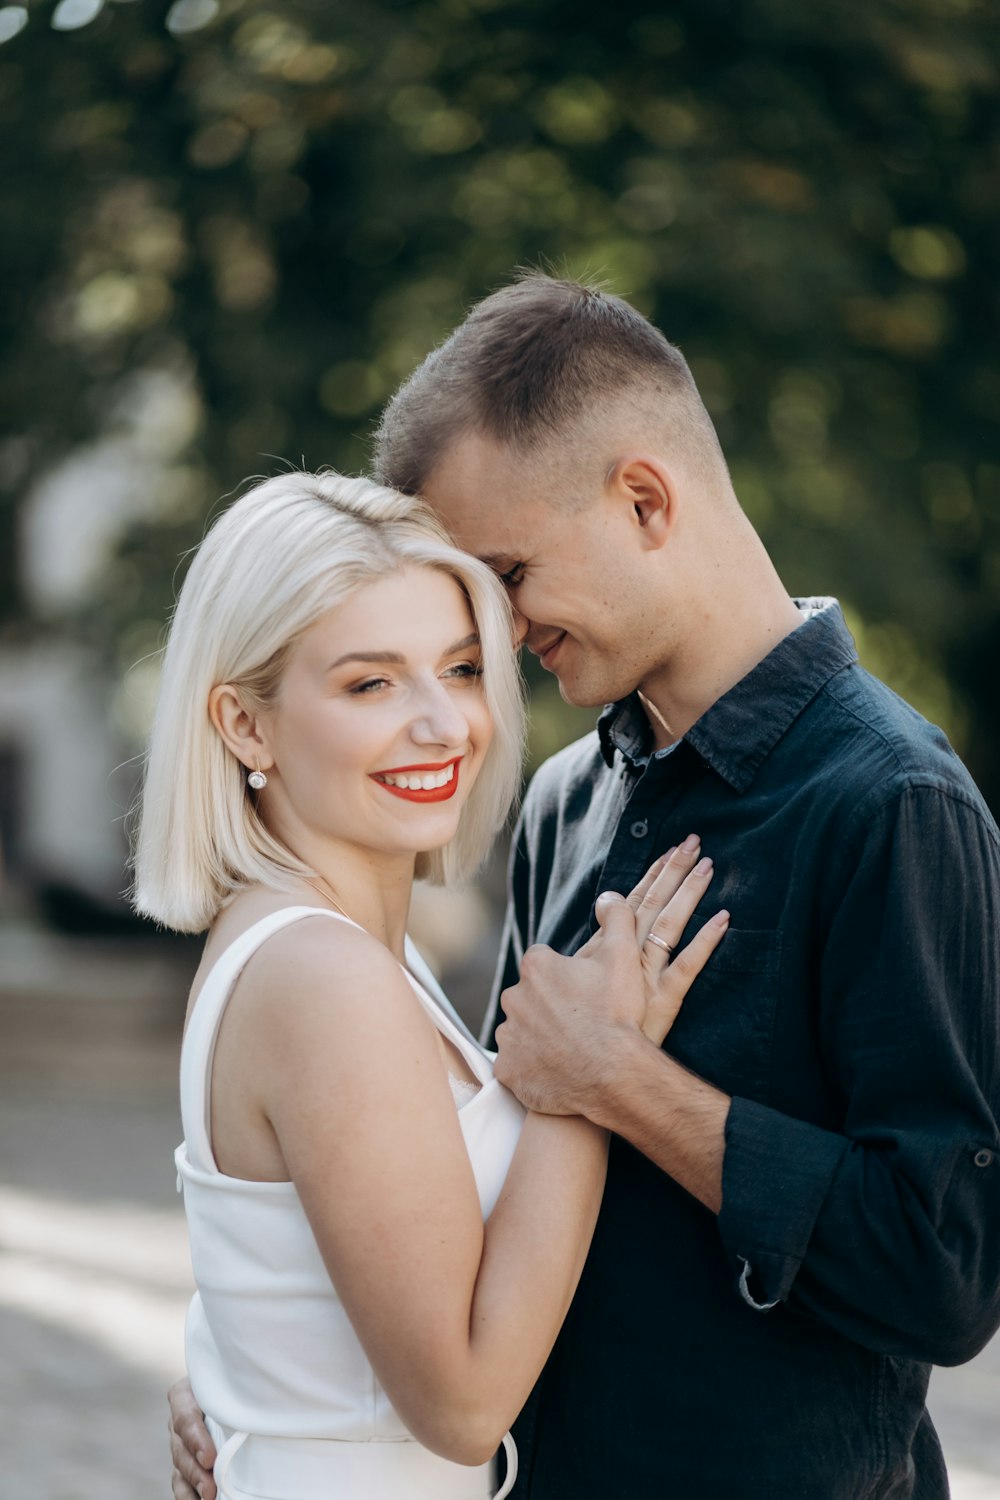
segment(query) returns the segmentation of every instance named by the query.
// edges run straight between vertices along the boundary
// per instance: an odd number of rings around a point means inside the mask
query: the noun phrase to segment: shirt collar
[[[800,627],[790,633],[755,667],[716,702],[701,717],[683,737],[701,758],[738,792],[745,792],[765,759],[814,696],[834,675],[857,661],[856,650],[837,601],[831,598],[806,598],[793,601],[808,616]],[[605,762],[611,767],[617,749],[633,767],[650,753],[650,728],[636,693],[606,708],[597,726]]]

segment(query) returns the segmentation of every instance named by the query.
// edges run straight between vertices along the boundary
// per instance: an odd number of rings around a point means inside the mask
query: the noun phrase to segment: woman
[[[507,1431],[548,1355],[581,1271],[602,1193],[606,1139],[589,1121],[528,1115],[492,1077],[490,1059],[456,1021],[405,934],[413,877],[439,881],[471,874],[506,816],[519,776],[523,715],[506,598],[487,568],[456,550],[420,503],[360,479],[292,474],[263,483],[237,501],[212,528],[190,568],[173,621],[148,761],[136,865],[136,907],[178,931],[210,930],[192,992],[180,1074],[185,1142],[177,1153],[198,1288],[186,1329],[190,1377],[219,1454],[214,1476],[222,1495],[310,1500],[482,1500],[494,1492],[491,1457],[502,1440],[508,1452],[506,1495],[517,1463]],[[653,870],[636,896],[637,924],[620,901],[601,903],[601,928],[577,961],[609,964],[614,943],[642,941],[649,998],[646,1031],[662,1040],[684,994],[665,957],[711,878],[691,857]],[[724,920],[704,927],[691,946],[699,968],[726,929]]]

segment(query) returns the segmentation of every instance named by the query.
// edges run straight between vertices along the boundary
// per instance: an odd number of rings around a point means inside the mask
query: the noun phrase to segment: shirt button
[[[985,1149],[980,1149],[975,1153],[974,1160],[974,1164],[978,1167],[986,1167],[992,1164],[994,1156],[992,1151]]]
[[[630,833],[634,838],[639,839],[646,837],[648,833],[648,824],[646,820],[637,820],[630,825]]]

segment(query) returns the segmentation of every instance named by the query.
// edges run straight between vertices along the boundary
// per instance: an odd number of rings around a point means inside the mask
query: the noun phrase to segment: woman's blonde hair
[[[423,502],[368,481],[327,471],[317,474],[291,472],[258,484],[230,506],[214,524],[196,553],[178,598],[164,655],[160,692],[147,756],[134,863],[136,910],[180,932],[204,931],[230,896],[254,882],[281,889],[314,872],[268,832],[247,789],[245,769],[214,728],[209,715],[209,695],[221,682],[235,685],[250,712],[259,713],[274,702],[291,648],[303,631],[365,584],[409,566],[431,567],[456,579],[469,601],[482,646],[484,692],[494,723],[494,736],[451,843],[418,856],[417,875],[439,884],[470,875],[481,862],[507,816],[518,788],[523,753],[524,713],[522,685],[512,641],[512,615],[502,588],[488,567],[456,548]]]

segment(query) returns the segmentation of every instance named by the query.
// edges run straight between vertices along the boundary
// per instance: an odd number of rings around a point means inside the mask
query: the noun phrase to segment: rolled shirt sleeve
[[[1000,1325],[1000,853],[994,826],[970,797],[933,783],[878,789],[857,809],[843,854],[830,853],[840,897],[831,913],[819,968],[815,1022],[843,1120],[842,1131],[829,1131],[748,1099],[734,1098],[727,1123],[720,1230],[743,1300],[763,1312],[782,1302],[878,1352],[946,1365],[972,1358]]]

